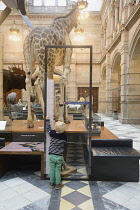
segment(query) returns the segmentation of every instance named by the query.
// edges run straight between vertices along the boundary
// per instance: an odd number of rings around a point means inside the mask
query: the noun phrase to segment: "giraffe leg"
[[[31,93],[31,78],[30,73],[27,73],[26,76],[26,81],[25,79],[26,85],[27,96],[28,110],[28,114],[27,123],[27,127],[30,128],[34,127],[32,116],[31,107],[30,95]]]
[[[42,90],[41,85],[41,80],[44,85],[44,82],[38,77],[34,84],[36,92],[38,96],[38,98],[42,108],[43,114],[44,116],[44,103]]]
[[[63,105],[64,101],[64,87],[63,76],[60,77],[60,83],[59,81],[60,85],[60,99],[59,110],[58,113],[59,111],[58,121],[60,121],[64,122],[64,103]]]
[[[62,94],[60,94],[61,102],[62,104],[64,101],[64,86],[66,90],[67,79],[70,72],[71,71],[70,66],[71,62],[72,48],[67,48],[65,53],[64,60],[64,72],[61,79],[60,80],[60,85],[61,89],[60,89],[62,92]],[[65,36],[66,45],[71,45],[71,42],[69,36]],[[63,116],[65,118],[65,122],[68,123],[70,122],[68,116],[66,108],[65,110],[66,110],[65,112],[65,116]],[[64,115],[64,110],[63,111],[62,113],[62,109],[61,111],[62,108],[65,109],[63,107],[61,108],[60,108],[61,112],[61,114],[60,112],[61,116],[60,117],[62,118],[62,114]]]
[[[54,92],[54,117],[55,121],[58,121],[58,113],[57,102],[56,99],[57,101],[55,91]]]

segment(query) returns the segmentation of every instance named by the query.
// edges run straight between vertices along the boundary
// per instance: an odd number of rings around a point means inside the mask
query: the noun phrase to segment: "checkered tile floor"
[[[88,178],[86,169],[85,164],[83,148],[83,145],[81,144],[69,144],[68,146],[66,160],[67,165],[72,166],[77,169],[77,172],[73,174],[70,176],[68,177],[72,179],[75,178],[80,178],[85,179],[83,178],[87,179]]]
[[[62,188],[61,195],[60,206],[60,210],[73,209],[73,210],[76,209],[78,210],[83,209],[94,209],[93,204],[91,197],[91,194],[89,184],[87,181],[76,181],[78,182],[70,181],[64,181],[65,186],[66,187]]]

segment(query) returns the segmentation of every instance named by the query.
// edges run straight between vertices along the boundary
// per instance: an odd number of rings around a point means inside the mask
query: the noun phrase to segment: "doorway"
[[[93,109],[93,113],[97,113],[98,111],[98,96],[99,88],[97,87],[92,87],[92,101],[93,99],[92,103]],[[89,95],[90,91],[90,88],[88,87],[78,87],[78,99],[79,101],[80,97],[87,98],[85,97],[89,97],[90,93]]]

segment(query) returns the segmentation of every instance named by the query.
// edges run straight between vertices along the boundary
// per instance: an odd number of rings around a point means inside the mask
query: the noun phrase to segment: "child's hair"
[[[64,133],[66,129],[66,124],[64,122],[58,121],[55,123],[55,127],[59,133]]]

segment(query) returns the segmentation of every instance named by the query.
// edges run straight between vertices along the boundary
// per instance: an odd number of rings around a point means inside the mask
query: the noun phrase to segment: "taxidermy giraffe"
[[[32,30],[27,36],[25,39],[24,44],[23,53],[24,53],[26,72],[26,85],[28,105],[28,117],[27,121],[28,121],[27,125],[29,128],[33,127],[33,121],[31,113],[31,104],[30,100],[31,86],[31,78],[35,68],[35,64],[37,61],[39,68],[39,73],[37,78],[34,84],[43,112],[44,110],[44,103],[43,98],[42,91],[44,87],[45,65],[45,45],[63,45],[70,44],[69,34],[74,26],[77,26],[77,22],[79,13],[77,6],[72,10],[72,11],[65,16],[61,17],[55,18],[51,25],[47,27],[37,27]],[[60,48],[50,48],[48,49],[47,70],[48,70],[47,75],[48,79],[53,79],[53,75],[55,66],[58,66],[63,64],[64,68],[62,77],[61,78],[61,83],[65,82],[67,77],[70,72],[71,50],[67,48],[68,49]]]

